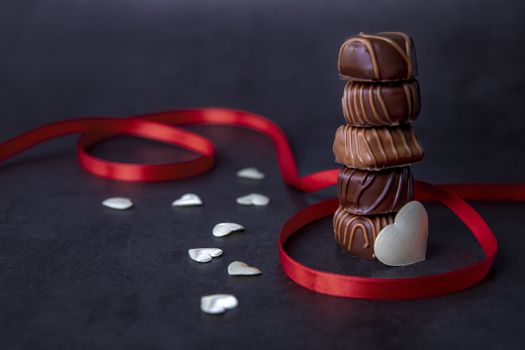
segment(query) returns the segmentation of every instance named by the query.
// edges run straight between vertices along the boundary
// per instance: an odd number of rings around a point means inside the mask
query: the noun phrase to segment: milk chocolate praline
[[[382,32],[384,33],[370,34],[361,33],[357,35],[349,37],[342,45],[339,52],[338,67],[340,76],[345,79],[371,81],[387,81],[406,80],[414,78],[417,74],[417,66],[414,46],[412,40],[408,35],[398,32]]]
[[[380,171],[368,171],[345,167],[340,172],[338,178],[338,196],[340,205],[346,210],[354,214],[360,215],[381,214],[399,211],[402,206],[414,198],[414,182],[412,174],[409,167],[403,167],[387,169]]]
[[[349,167],[365,170],[380,170],[385,168],[402,166],[421,161],[423,159],[424,153],[415,133],[408,123],[394,127],[387,127],[369,128],[353,127],[349,125],[344,125],[338,128],[334,139],[333,150],[336,162]]]
[[[342,107],[344,116],[348,124],[361,127],[390,126],[411,122],[416,119],[420,111],[419,83],[415,80],[388,84],[380,83],[368,83],[353,81],[348,81],[345,87],[342,99]]]
[[[395,213],[365,216],[352,214],[340,206],[336,211],[333,218],[333,224],[335,239],[339,246],[352,255],[371,260],[375,258],[374,251],[374,243],[377,236],[384,227],[394,222]]]

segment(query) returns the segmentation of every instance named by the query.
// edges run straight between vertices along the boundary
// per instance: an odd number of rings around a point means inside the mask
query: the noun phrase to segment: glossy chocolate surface
[[[335,157],[335,161],[348,167],[366,170],[380,170],[385,168],[402,166],[421,161],[425,155],[415,133],[408,123],[394,127],[362,128],[348,125],[340,126],[336,133],[333,146],[333,150]]]
[[[372,81],[387,81],[406,80],[414,78],[417,74],[417,66],[414,46],[410,37],[404,33],[398,32],[382,32],[384,33],[370,34],[361,33],[357,35],[349,37],[342,45],[339,52],[338,67],[340,76],[345,79]]]
[[[419,84],[415,79],[410,81],[389,84],[381,83],[369,83],[354,81],[348,81],[345,87],[342,99],[342,107],[344,116],[347,123],[353,126],[369,127],[380,126],[392,126],[404,123],[408,123],[416,119],[420,111],[420,103]]]
[[[388,169],[381,171],[369,171],[343,167],[338,176],[338,196],[340,205],[350,212],[361,215],[380,214],[395,212],[399,210],[406,203],[414,199],[414,180],[409,167],[403,167]]]

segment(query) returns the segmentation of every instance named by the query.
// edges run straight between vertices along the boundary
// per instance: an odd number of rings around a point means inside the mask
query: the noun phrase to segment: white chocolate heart
[[[172,203],[172,206],[182,207],[191,206],[199,206],[203,203],[201,199],[198,195],[191,193],[187,193],[189,194],[184,194],[183,196],[176,200]]]
[[[201,310],[206,313],[211,314],[221,314],[228,310],[233,309],[238,306],[238,301],[236,297],[230,294],[215,294],[213,295],[209,295],[201,297]]]
[[[249,167],[239,170],[237,173],[237,177],[255,180],[261,180],[265,178],[265,174],[259,170],[253,167]]]
[[[392,266],[404,266],[420,262],[425,260],[428,236],[428,215],[423,205],[417,201],[411,201],[403,206],[396,216],[393,223],[383,228],[379,233],[374,244],[374,253],[378,260],[387,265]]]
[[[113,197],[107,199],[102,202],[102,205],[109,208],[119,210],[125,210],[131,208],[133,205],[132,201],[128,198],[122,197]]]
[[[262,195],[262,194],[253,193],[245,196],[240,197],[236,200],[238,204],[242,205],[246,205],[265,206],[269,204],[270,200],[267,196]]]
[[[223,253],[222,249],[216,248],[194,248],[188,250],[188,253],[191,259],[198,262],[205,263],[211,261],[213,258],[221,256]]]
[[[243,276],[249,276],[258,275],[262,274],[262,271],[258,268],[250,266],[247,264],[243,262],[239,261],[235,261],[231,263],[230,263],[228,267],[228,274],[230,275]]]
[[[218,237],[222,237],[234,232],[244,231],[245,228],[237,223],[232,223],[228,222],[226,223],[220,223],[214,226],[214,227],[212,231],[213,236]]]

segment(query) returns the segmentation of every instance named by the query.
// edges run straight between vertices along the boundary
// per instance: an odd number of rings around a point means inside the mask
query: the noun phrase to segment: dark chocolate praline
[[[399,211],[406,203],[414,199],[414,179],[409,167],[402,167],[387,169],[380,171],[366,171],[353,168],[343,167],[338,176],[338,196],[340,205],[348,211],[358,215],[362,215],[381,214]]]
[[[413,79],[417,74],[417,65],[415,51],[412,40],[407,34],[400,32],[384,32],[375,34],[368,34],[362,33],[349,37],[342,45],[339,52],[338,67],[340,76],[344,79],[368,81],[392,81]]]

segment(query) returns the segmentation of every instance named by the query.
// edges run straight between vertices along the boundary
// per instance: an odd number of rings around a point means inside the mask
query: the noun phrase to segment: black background
[[[477,287],[454,295],[417,301],[381,302],[343,299],[314,294],[292,283],[279,269],[276,240],[281,225],[295,210],[335,194],[334,188],[309,196],[287,188],[281,181],[270,142],[255,133],[230,128],[192,127],[215,141],[219,152],[218,165],[210,174],[182,181],[152,184],[118,183],[86,175],[75,162],[74,136],[46,143],[0,166],[0,349],[39,348],[219,348],[262,347],[283,348],[359,347],[364,348],[521,348],[524,341],[524,203],[473,203],[497,234],[501,251],[488,278]],[[525,165],[524,115],[525,5],[522,1],[222,1],[116,0],[23,1],[0,1],[0,141],[45,123],[81,116],[122,116],[183,107],[220,106],[250,110],[268,116],[286,131],[294,148],[302,174],[334,167],[331,144],[336,127],[343,122],[339,104],[344,83],[337,78],[336,64],[338,48],[346,36],[361,31],[404,30],[414,38],[418,54],[423,111],[415,125],[428,157],[413,169],[419,179],[434,182],[522,182]],[[465,228],[446,208],[428,203],[431,227],[427,262],[405,268],[392,268],[347,257],[333,243],[329,219],[313,224],[287,246],[291,254],[301,262],[325,270],[369,276],[411,276],[447,270],[481,258],[481,252]],[[96,147],[93,152],[106,158],[130,161],[172,161],[190,156],[185,152],[150,142],[122,138]],[[199,296],[217,292],[231,292],[239,298],[240,307],[219,317],[200,313]],[[201,266],[188,259],[186,249],[199,246],[223,247],[225,256]],[[228,262],[239,259],[263,269],[262,277],[233,279],[225,273]],[[261,208],[239,207],[233,199],[248,192],[260,192],[271,196],[271,206]],[[211,227],[221,221],[240,222],[248,231],[223,239],[212,238]],[[102,200],[115,194],[133,198],[136,208],[125,212],[114,212],[99,205]],[[205,202],[204,207],[175,209],[169,203],[185,192],[197,192]],[[236,179],[235,170],[250,165],[266,171],[267,179],[261,183]]]

